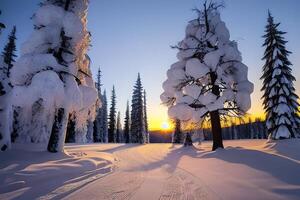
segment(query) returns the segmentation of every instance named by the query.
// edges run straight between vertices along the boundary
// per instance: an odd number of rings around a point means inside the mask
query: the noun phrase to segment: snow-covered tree
[[[223,148],[220,118],[224,116],[240,115],[247,111],[250,107],[250,95],[253,90],[253,84],[248,81],[247,74],[248,67],[242,63],[242,58],[235,41],[230,41],[230,37],[229,32],[224,23],[220,18],[220,14],[218,10],[220,6],[214,3],[207,5],[205,2],[203,11],[197,10],[198,17],[188,23],[186,30],[186,36],[176,47],[179,51],[176,57],[180,60],[173,64],[167,73],[167,79],[163,84],[164,93],[161,95],[161,99],[164,104],[168,106],[168,111],[169,117],[183,121],[195,123],[200,123],[204,118],[209,118],[211,123],[213,139],[213,150],[219,148]]]
[[[5,63],[7,67],[7,69],[4,68],[4,69],[6,72],[8,78],[10,75],[10,69],[12,68],[14,61],[15,63],[16,53],[15,55],[16,50],[16,46],[15,42],[16,38],[16,26],[14,26],[9,36],[8,41],[8,42],[4,48],[3,52],[2,53],[3,58]]]
[[[149,143],[149,141],[150,137],[149,139],[148,124],[147,109],[146,93],[146,90],[144,90],[143,95],[143,103],[144,117],[145,133],[145,143]]]
[[[183,134],[181,130],[181,123],[179,119],[176,119],[174,120],[175,124],[175,128],[174,132],[172,136],[172,143],[177,143],[179,144],[183,142]]]
[[[15,56],[16,47],[15,43],[16,37],[16,27],[14,26],[8,38],[8,42],[5,46],[1,56],[0,57],[0,120],[0,150],[3,151],[10,147],[11,140],[14,140],[15,133],[14,135],[11,119],[13,116],[13,112],[11,108],[11,103],[10,98],[12,87],[10,80],[10,70],[13,65],[16,54]]]
[[[10,97],[12,88],[10,84],[9,78],[7,76],[6,70],[8,67],[6,63],[4,63],[3,56],[0,56],[0,120],[0,151],[4,151],[9,148],[11,147],[11,110],[11,106]]]
[[[143,89],[141,81],[140,75],[138,72],[138,77],[136,83],[134,87],[132,98],[131,113],[131,125],[130,129],[131,137],[131,142],[134,143],[140,143],[142,144],[146,142],[145,134],[144,115],[143,95]]]
[[[119,111],[117,115],[116,128],[116,143],[121,143],[123,140],[122,133],[121,120],[121,116]]]
[[[287,43],[283,36],[286,33],[278,30],[279,23],[275,23],[269,11],[267,24],[264,37],[265,41],[263,45],[266,48],[263,59],[265,63],[263,67],[263,74],[261,78],[263,81],[263,86],[261,90],[264,92],[263,97],[263,104],[266,114],[266,122],[269,138],[274,139],[294,138],[298,134],[296,129],[300,127],[300,119],[298,115],[299,109],[298,111],[299,104],[297,101],[298,97],[295,93],[294,83],[295,78],[292,74],[291,63],[288,59],[288,55],[292,52],[287,51],[285,45]]]
[[[87,30],[86,23],[88,0],[47,0],[40,4],[40,7],[33,16],[34,30],[32,34],[22,46],[21,51],[21,56],[11,70],[11,81],[14,86],[12,93],[12,97],[13,105],[20,107],[20,122],[21,130],[17,139],[20,141],[40,143],[48,143],[48,151],[53,152],[62,151],[65,140],[70,114],[74,112],[75,118],[75,140],[81,142],[87,142],[86,134],[92,129],[91,124],[92,119],[95,113],[94,108],[97,97],[97,92],[92,77],[90,69],[90,60],[87,54],[90,39],[90,35]]]
[[[109,116],[108,133],[108,142],[112,143],[116,142],[116,98],[115,87],[113,86],[111,98],[111,104]]]
[[[127,100],[127,105],[125,114],[124,125],[124,142],[126,143],[130,143],[130,114],[129,107],[129,103]]]

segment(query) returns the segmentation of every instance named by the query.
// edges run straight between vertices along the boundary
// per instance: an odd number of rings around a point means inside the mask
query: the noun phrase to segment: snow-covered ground
[[[225,141],[226,150],[210,151],[212,143],[206,142],[196,148],[184,148],[179,145],[165,144],[132,145],[112,144],[67,145],[66,150],[67,154],[50,154],[45,152],[25,151],[23,146],[15,146],[13,150],[0,154],[0,199],[90,199],[134,199],[138,200],[143,199],[241,199],[246,200],[261,199],[265,200],[284,199],[300,199],[300,140],[283,140],[276,143],[268,143],[264,140],[238,140],[234,141]]]

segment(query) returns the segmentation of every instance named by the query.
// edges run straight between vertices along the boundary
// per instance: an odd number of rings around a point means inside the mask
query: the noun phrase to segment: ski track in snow
[[[149,152],[149,144],[146,151],[144,145],[126,149],[112,153],[118,158],[117,167],[115,172],[86,186],[64,198],[65,200],[98,199],[108,200],[111,199],[120,199],[125,200],[130,199],[134,200],[147,199],[172,200],[192,200],[221,199],[198,178],[181,168],[174,165],[179,155],[172,155],[165,159],[165,158],[171,151],[171,145],[158,146],[154,144]]]

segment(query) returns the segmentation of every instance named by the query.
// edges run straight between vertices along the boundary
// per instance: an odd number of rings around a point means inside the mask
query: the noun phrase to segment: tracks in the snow
[[[146,151],[144,146],[140,146],[115,152],[114,155],[118,158],[117,167],[115,172],[92,183],[68,196],[66,199],[79,200],[85,199],[92,200],[100,199],[103,200],[182,200],[210,200],[221,199],[199,178],[182,168],[177,161],[180,157],[180,151],[176,151],[171,152],[169,148],[157,149],[153,144],[153,148]]]
[[[197,178],[188,173],[184,170],[177,168],[171,176],[166,180],[166,185],[165,183],[164,189],[159,199],[160,200],[204,200],[219,199],[211,193],[207,187],[200,182],[202,181]]]

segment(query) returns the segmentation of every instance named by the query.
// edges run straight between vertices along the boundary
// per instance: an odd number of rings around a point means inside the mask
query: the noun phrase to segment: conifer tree
[[[108,133],[108,142],[112,143],[116,142],[116,98],[115,87],[113,86],[111,98],[111,104],[109,116]]]
[[[4,61],[4,57],[0,55],[0,108],[0,151],[4,151],[11,147],[11,129],[10,131],[11,123],[10,117],[11,109],[11,105],[10,96],[12,88],[10,82],[7,72],[8,66]]]
[[[181,123],[179,119],[174,120],[175,122],[175,128],[172,139],[172,143],[176,143],[178,144],[183,142],[183,134],[181,130]]]
[[[300,119],[297,114],[299,105],[297,101],[298,97],[295,92],[294,84],[295,78],[292,74],[291,63],[288,59],[288,55],[292,53],[286,49],[285,45],[287,42],[283,36],[286,32],[278,30],[280,23],[275,23],[270,11],[268,14],[268,21],[266,26],[265,35],[262,37],[266,39],[263,45],[266,49],[263,58],[265,61],[263,68],[263,74],[261,78],[263,81],[263,86],[261,90],[263,91],[263,104],[266,114],[266,124],[269,136],[269,138],[276,139],[295,138],[297,134],[296,130],[300,127]]]
[[[87,29],[87,16],[88,0],[46,0],[41,3],[39,8],[33,16],[34,29],[31,36],[23,43],[22,48],[21,56],[14,65],[11,70],[11,81],[14,86],[13,93],[14,106],[20,106],[22,111],[20,134],[25,142],[30,141],[36,143],[48,143],[47,150],[53,152],[63,151],[64,144],[68,130],[72,130],[72,126],[68,129],[68,124],[70,124],[69,116],[74,113],[76,121],[74,126],[76,131],[75,138],[76,142],[87,142],[87,138],[91,138],[92,123],[95,111],[94,107],[97,97],[97,91],[96,91],[90,68],[90,60],[87,54],[88,47],[90,42],[90,35]],[[18,96],[22,96],[27,101],[18,101]],[[28,111],[32,111],[30,115],[25,115]]]
[[[116,130],[116,143],[120,143],[124,140],[122,138],[122,134],[121,119],[120,112],[119,110],[117,115]]]
[[[107,103],[106,90],[104,90],[102,97],[103,103],[102,101],[101,114],[102,114],[101,117],[101,126],[100,133],[101,131],[102,142],[107,143],[108,141],[108,118],[107,114],[108,112],[107,107]]]
[[[145,132],[145,142],[148,143],[149,143],[150,137],[149,139],[148,125],[147,110],[146,94],[146,90],[144,90],[143,95],[143,104],[144,116]]]
[[[0,103],[1,101],[0,110],[0,147],[1,151],[3,151],[10,147],[11,140],[13,143],[17,135],[15,132],[16,129],[11,130],[12,122],[10,119],[10,112],[13,112],[14,118],[18,114],[17,111],[12,111],[11,109],[12,105],[10,100],[7,100],[11,97],[9,95],[12,88],[10,81],[10,70],[12,67],[14,62],[16,48],[15,42],[16,38],[15,33],[16,35],[16,27],[14,26],[8,38],[8,42],[5,46],[1,56],[0,57]]]
[[[10,75],[10,69],[12,68],[13,64],[15,61],[16,53],[15,55],[16,50],[16,46],[15,42],[16,38],[16,26],[14,26],[9,36],[8,41],[8,42],[4,48],[3,52],[2,53],[3,58],[5,63],[7,67],[5,70],[8,78]]]
[[[98,105],[96,107],[96,117],[94,121],[94,129],[93,134],[94,142],[102,142],[101,136],[102,114],[102,109],[101,104],[100,106],[98,102]],[[102,103],[103,101],[101,90],[101,85],[102,87],[101,80],[101,71],[99,66],[97,74],[97,79],[96,83],[95,83],[98,94],[98,98]]]
[[[140,143],[142,144],[146,142],[145,135],[144,115],[143,96],[143,89],[140,77],[140,75],[138,72],[138,77],[136,83],[134,87],[132,99],[132,103],[131,108],[132,106],[131,113],[131,125],[130,129],[131,133],[131,142],[134,143]]]
[[[125,114],[124,125],[124,142],[126,143],[130,143],[130,114],[129,107],[129,103],[127,100],[127,105]]]

